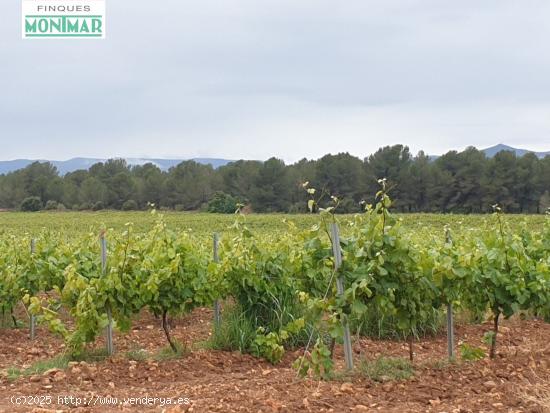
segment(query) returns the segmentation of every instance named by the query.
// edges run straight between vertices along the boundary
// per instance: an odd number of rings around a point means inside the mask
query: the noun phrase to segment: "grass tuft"
[[[72,356],[70,361],[98,362],[103,361],[109,357],[108,351],[104,348],[99,348],[95,349],[86,349],[80,353]]]
[[[175,344],[177,351],[175,352],[169,345],[162,348],[155,354],[154,359],[157,361],[165,361],[179,359],[189,354],[189,349],[183,344],[175,340]]]
[[[448,368],[454,365],[456,365],[457,361],[456,358],[451,359],[453,360],[445,359],[429,360],[423,363],[422,362],[422,366],[435,370],[443,370]]]
[[[8,375],[8,379],[13,381],[21,377],[25,377],[35,375],[39,375],[51,369],[66,369],[70,360],[69,356],[62,355],[46,360],[40,360],[31,365],[29,368],[23,370],[16,368],[9,368],[7,371]]]
[[[218,329],[215,329],[205,347],[216,350],[237,351],[244,353],[249,351],[256,336],[256,328],[250,318],[246,317],[244,313],[239,306],[235,305],[225,309],[221,324]]]
[[[381,382],[407,380],[414,376],[414,369],[410,361],[402,358],[381,357],[375,360],[362,360],[358,367],[359,372],[370,379],[377,382]]]
[[[403,340],[403,336],[397,325],[398,323],[397,318],[383,314],[380,310],[373,306],[372,310],[366,312],[361,318],[351,320],[351,329],[360,336],[378,339]],[[437,335],[444,329],[445,323],[445,316],[444,312],[438,309],[433,309],[426,317],[425,319],[420,321],[417,327],[413,333],[415,337],[428,337]]]
[[[147,351],[143,349],[134,349],[127,352],[126,353],[126,357],[128,360],[137,361],[146,361],[149,355]]]
[[[48,370],[57,368],[58,369],[66,369],[70,360],[68,356],[62,355],[50,359],[37,361],[32,366],[25,370],[25,374],[28,375],[42,374]]]
[[[22,377],[26,377],[34,375],[39,375],[51,369],[59,369],[63,370],[67,368],[69,362],[74,361],[97,362],[105,360],[108,356],[108,355],[105,349],[94,349],[90,350],[85,350],[78,355],[71,356],[64,354],[48,359],[42,360],[38,360],[29,367],[25,369],[20,369],[16,367],[7,368],[7,378],[11,381],[16,380]]]
[[[23,371],[20,370],[20,369],[12,367],[7,369],[7,376],[8,380],[12,381],[16,380],[22,376],[23,376]]]

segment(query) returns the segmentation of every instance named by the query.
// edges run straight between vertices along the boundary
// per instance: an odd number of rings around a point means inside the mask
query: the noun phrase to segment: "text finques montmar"
[[[23,39],[42,38],[90,38],[101,39],[105,38],[105,0],[23,0],[22,7],[22,35]]]

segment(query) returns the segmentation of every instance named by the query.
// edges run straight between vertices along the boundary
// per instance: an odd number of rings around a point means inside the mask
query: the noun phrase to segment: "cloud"
[[[166,0],[162,5],[142,0],[107,0],[107,39],[103,41],[24,41],[19,38],[19,2],[3,5],[3,24],[0,28],[0,129],[1,157],[68,158],[74,156],[190,157],[194,156],[263,159],[275,154],[289,161],[346,150],[363,157],[385,144],[400,143],[435,154],[472,145],[483,147],[502,142],[548,151],[550,128],[549,115],[550,61],[546,41],[550,36],[550,2],[530,0],[521,3],[505,0],[452,2],[396,0],[375,1],[353,0],[339,3],[323,0],[236,0],[231,2]]]

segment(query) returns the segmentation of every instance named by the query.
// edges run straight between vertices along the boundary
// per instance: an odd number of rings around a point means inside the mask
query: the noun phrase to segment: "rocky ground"
[[[174,323],[173,335],[194,350],[181,358],[162,361],[152,356],[166,343],[158,321],[145,313],[127,335],[117,334],[115,338],[117,354],[112,358],[95,362],[71,362],[66,369],[50,369],[42,373],[15,376],[13,368],[23,370],[40,360],[49,360],[63,352],[63,342],[39,328],[37,340],[30,342],[27,329],[0,329],[0,412],[149,412],[328,412],[545,412],[549,409],[550,377],[550,325],[539,321],[512,320],[503,322],[496,359],[471,362],[446,363],[446,336],[423,339],[415,343],[414,375],[406,380],[393,380],[387,376],[375,381],[360,373],[339,375],[331,382],[297,378],[291,365],[301,352],[288,353],[282,363],[275,366],[247,355],[209,350],[196,344],[207,340],[211,327],[211,310],[202,309]],[[408,358],[408,347],[402,343],[361,339],[354,342],[355,358],[374,360],[382,356]],[[482,335],[490,325],[458,325],[456,334],[458,340],[482,348]],[[161,406],[164,397],[181,404]],[[341,349],[337,349],[338,365],[342,363]],[[144,405],[144,397],[158,398]],[[148,357],[135,357],[137,353]]]

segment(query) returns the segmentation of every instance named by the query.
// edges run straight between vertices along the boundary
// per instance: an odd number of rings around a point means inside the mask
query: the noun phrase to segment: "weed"
[[[179,359],[183,357],[189,353],[188,348],[183,344],[175,340],[173,341],[176,348],[175,352],[170,345],[166,346],[162,348],[155,354],[154,359],[158,361],[165,361]]]
[[[358,367],[359,373],[374,381],[381,382],[401,380],[407,380],[414,376],[414,369],[412,365],[408,360],[400,358],[385,357],[381,357],[375,360],[362,360]]]
[[[248,352],[252,346],[256,335],[256,328],[253,322],[248,318],[238,305],[234,305],[225,309],[221,324],[213,333],[206,347],[217,350],[236,351],[243,353]]]
[[[350,328],[358,334],[358,335],[377,339],[403,340],[403,337],[397,325],[397,318],[386,315],[374,306],[371,310],[365,312],[361,318],[352,320]],[[445,316],[444,312],[438,309],[433,309],[425,319],[421,320],[413,333],[415,337],[420,337],[433,336],[441,332],[445,324],[444,320]]]
[[[467,361],[474,361],[482,359],[485,357],[485,353],[483,349],[476,347],[470,345],[466,343],[464,343],[459,346],[460,353],[461,355],[461,359]]]
[[[133,349],[126,352],[126,357],[128,360],[137,361],[144,361],[148,358],[148,354],[146,350],[137,348],[139,349]]]
[[[421,365],[434,370],[443,370],[454,364],[456,364],[456,359],[449,360],[447,359],[439,359],[437,360],[431,360],[427,361]]]
[[[12,367],[7,370],[9,380],[15,380],[21,377],[26,376],[39,375],[51,369],[66,369],[71,358],[63,354],[53,358],[45,360],[40,360],[36,362],[26,369],[22,370],[17,368]]]
[[[105,348],[100,348],[96,349],[86,349],[79,353],[72,356],[71,361],[99,362],[104,360],[108,358],[109,354]]]

